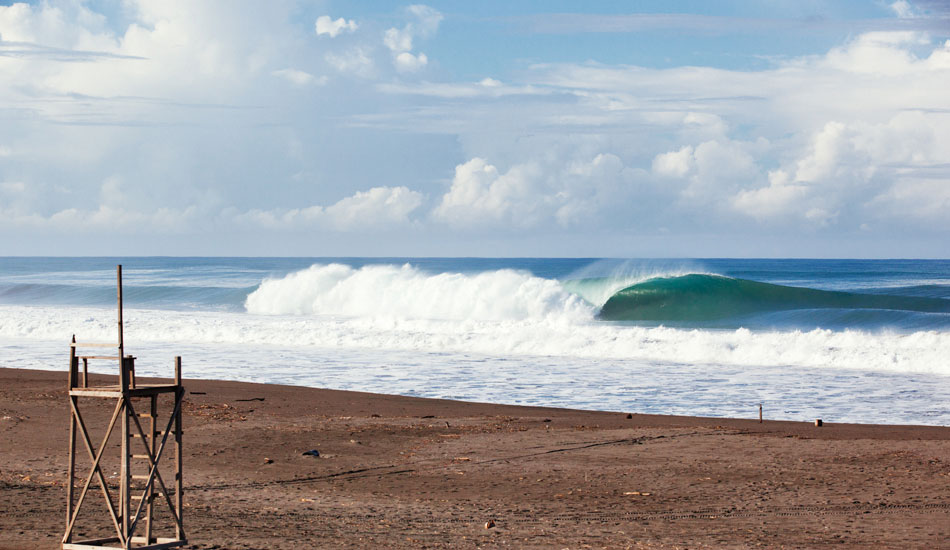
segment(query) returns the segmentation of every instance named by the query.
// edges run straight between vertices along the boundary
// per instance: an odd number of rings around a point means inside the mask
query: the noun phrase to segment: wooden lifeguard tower
[[[74,335],[70,346],[69,385],[70,425],[66,528],[62,541],[62,549],[124,549],[153,550],[187,545],[183,524],[182,437],[182,402],[184,395],[181,374],[181,357],[174,357],[174,382],[163,384],[136,384],[134,367],[135,357],[125,354],[123,332],[122,265],[117,265],[118,343],[79,343]],[[74,533],[78,531],[77,521],[91,487],[98,482],[115,536],[74,541]],[[80,398],[115,400],[115,406],[99,446],[95,447],[80,409]],[[115,482],[111,487],[103,470],[103,458],[107,453],[117,423],[119,427],[121,454],[119,458],[118,503],[114,498]],[[117,384],[93,386],[89,384],[88,365],[90,360],[113,360],[119,365]],[[75,493],[77,453],[77,434],[90,461],[89,471],[76,497]],[[174,443],[174,478],[171,492],[160,470],[161,460],[171,435]],[[159,398],[163,396],[170,396],[173,408],[163,428],[158,423]],[[157,523],[160,501],[166,502],[172,523],[164,526],[167,536],[157,536],[159,530]],[[76,352],[82,348],[112,348],[118,350],[115,355],[81,355]],[[80,360],[82,364],[81,379],[79,369]]]

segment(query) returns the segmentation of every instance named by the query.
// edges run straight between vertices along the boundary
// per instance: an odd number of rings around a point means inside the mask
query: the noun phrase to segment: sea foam
[[[913,372],[950,375],[950,333],[941,331],[920,331],[908,333],[849,330],[772,331],[693,329],[615,325],[592,320],[567,322],[563,316],[500,320],[411,319],[392,317],[349,317],[334,315],[251,314],[227,312],[184,312],[128,309],[125,314],[127,342],[231,345],[235,349],[247,345],[339,349],[397,350],[430,353],[471,353],[508,359],[530,356],[623,360],[651,363],[777,367],[782,368],[851,369],[892,372]],[[84,341],[110,341],[115,339],[114,311],[102,308],[68,308],[0,306],[0,338],[68,341],[73,332]]]

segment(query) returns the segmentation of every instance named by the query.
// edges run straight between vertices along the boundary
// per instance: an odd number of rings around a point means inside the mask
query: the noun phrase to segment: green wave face
[[[919,312],[950,312],[950,299],[865,294],[820,290],[779,285],[713,275],[691,274],[677,277],[652,279],[623,289],[612,295],[603,306],[599,315],[603,320],[624,321],[709,321],[777,311],[824,308],[897,310]]]

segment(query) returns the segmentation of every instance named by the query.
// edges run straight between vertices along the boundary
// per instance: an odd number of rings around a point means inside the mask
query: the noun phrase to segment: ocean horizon
[[[123,264],[127,352],[136,354],[138,374],[167,376],[173,355],[182,355],[186,377],[287,384],[463,400],[663,414],[755,417],[761,402],[767,419],[950,425],[950,260],[487,258],[399,258],[175,257],[0,257],[0,366],[66,370],[69,337],[91,342],[115,339],[115,264]],[[94,366],[107,373],[113,365]]]

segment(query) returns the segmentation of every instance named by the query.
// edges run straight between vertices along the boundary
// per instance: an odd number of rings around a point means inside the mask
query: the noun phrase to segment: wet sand
[[[184,458],[186,549],[300,548],[912,548],[950,548],[950,427],[850,425],[828,422],[818,429],[812,423],[661,416],[482,404],[282,386],[186,379]],[[0,368],[0,550],[59,547],[64,529],[69,409],[65,373]],[[82,536],[110,535],[101,492],[91,492],[77,523]],[[80,406],[97,441],[115,402],[85,397]],[[77,466],[83,477],[91,462],[82,454]],[[114,463],[118,464],[118,438],[112,438]],[[302,454],[316,448],[319,458]]]

